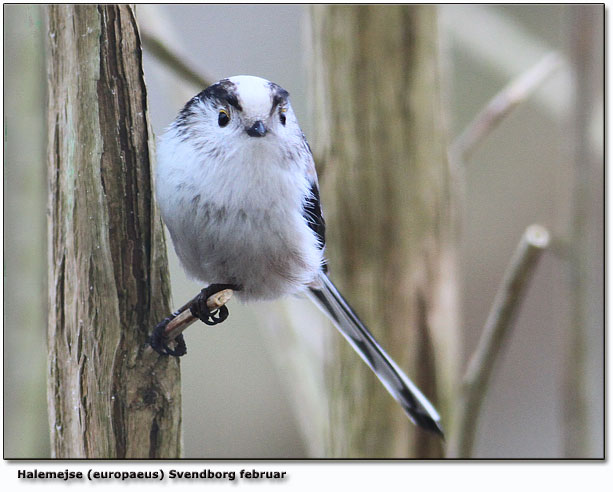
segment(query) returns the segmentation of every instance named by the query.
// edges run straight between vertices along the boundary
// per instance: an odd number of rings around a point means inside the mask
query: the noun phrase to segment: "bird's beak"
[[[266,135],[267,131],[266,127],[265,126],[261,120],[258,120],[250,127],[246,130],[247,134],[252,137],[262,137]]]

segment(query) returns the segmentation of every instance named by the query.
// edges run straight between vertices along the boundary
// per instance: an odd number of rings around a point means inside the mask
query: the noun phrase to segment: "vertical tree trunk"
[[[313,67],[316,134],[313,141],[316,154],[323,156],[322,193],[328,227],[328,253],[331,277],[336,281],[382,345],[442,412],[444,427],[450,427],[448,405],[456,379],[456,312],[455,261],[451,225],[451,192],[440,98],[438,66],[436,10],[431,6],[332,6],[312,6]],[[331,455],[340,456],[383,457],[433,457],[442,456],[441,440],[412,426],[400,408],[340,336],[330,372],[331,408]]]
[[[602,307],[604,303],[603,245],[604,241],[603,216],[603,124],[604,118],[602,57],[604,8],[597,5],[578,5],[569,7],[568,18],[570,34],[569,56],[574,80],[574,100],[569,132],[574,165],[570,252],[571,331],[569,342],[569,355],[564,377],[564,451],[567,458],[586,458],[603,457],[603,391],[601,382],[594,383],[587,375],[600,371],[604,364],[602,345],[604,318]]]
[[[143,346],[149,329],[169,312],[169,289],[165,245],[161,221],[152,200],[152,136],[148,123],[146,90],[143,77],[138,30],[131,6],[59,5],[47,7],[49,100],[48,127],[49,210],[49,315],[48,402],[53,457],[60,458],[177,458],[181,451],[180,374],[177,359],[159,357]]]

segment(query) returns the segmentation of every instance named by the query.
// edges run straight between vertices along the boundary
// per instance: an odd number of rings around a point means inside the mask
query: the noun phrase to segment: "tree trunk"
[[[49,107],[48,115],[49,237],[48,405],[53,457],[60,458],[179,458],[181,450],[180,371],[177,359],[159,357],[143,344],[152,326],[170,312],[166,250],[161,221],[152,199],[152,134],[149,127],[138,30],[131,6],[57,5],[47,8]]]
[[[330,261],[330,274],[385,349],[442,412],[444,427],[450,427],[448,407],[456,380],[457,333],[456,266],[452,232],[450,175],[447,163],[438,69],[436,9],[431,6],[317,6],[311,8],[313,52],[315,132],[314,149],[326,165],[321,171],[322,197],[329,231],[327,256]],[[330,453],[335,456],[384,457],[440,457],[443,449],[439,438],[414,427],[380,383],[348,345],[337,336],[330,365],[331,418]]]
[[[569,274],[572,299],[570,306],[571,326],[568,349],[568,358],[564,376],[564,453],[567,458],[596,458],[604,456],[603,401],[604,397],[602,381],[588,376],[600,372],[604,366],[602,343],[604,324],[604,280],[603,177],[604,147],[602,130],[604,122],[602,51],[604,38],[603,25],[604,7],[597,5],[568,6],[568,20],[570,35],[569,57],[573,76],[573,109],[568,130],[570,153],[575,161],[572,188],[573,196],[570,229],[572,239],[569,243]]]

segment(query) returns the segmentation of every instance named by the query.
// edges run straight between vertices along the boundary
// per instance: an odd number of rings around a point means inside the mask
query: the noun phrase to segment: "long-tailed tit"
[[[163,219],[170,232],[175,250],[187,273],[196,280],[211,285],[204,291],[203,300],[215,290],[231,287],[243,301],[270,300],[290,294],[306,293],[327,315],[402,407],[413,422],[426,429],[442,434],[438,414],[434,407],[379,345],[327,276],[324,257],[325,225],[320,204],[317,175],[310,148],[299,126],[286,91],[278,85],[258,77],[236,76],[215,83],[191,99],[159,140],[157,147],[156,195]],[[193,314],[209,324],[216,322],[203,301],[191,308]],[[160,353],[183,354],[186,346],[181,338],[181,351],[170,351],[165,344],[152,344]]]

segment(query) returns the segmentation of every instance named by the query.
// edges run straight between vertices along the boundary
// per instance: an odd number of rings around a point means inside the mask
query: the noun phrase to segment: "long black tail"
[[[337,328],[377,376],[388,391],[400,404],[413,423],[425,429],[443,436],[443,432],[440,424],[440,418],[435,408],[380,346],[327,276],[322,272],[321,279],[323,285],[321,289],[310,288],[311,298],[333,322]]]

